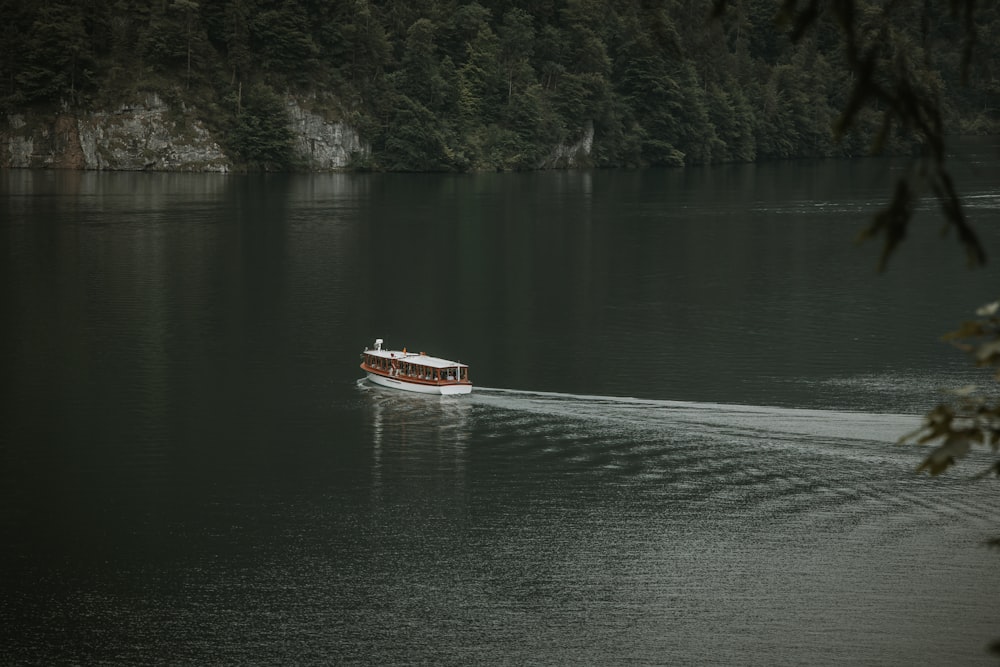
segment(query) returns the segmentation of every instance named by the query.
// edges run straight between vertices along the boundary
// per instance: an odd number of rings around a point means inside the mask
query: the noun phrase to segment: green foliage
[[[0,102],[7,110],[54,103],[82,106],[106,104],[145,90],[175,91],[215,129],[236,128],[241,158],[275,166],[279,154],[252,139],[271,133],[250,105],[239,119],[235,97],[258,86],[334,102],[336,115],[361,119],[374,151],[369,165],[382,168],[535,169],[557,145],[571,143],[594,127],[592,163],[602,166],[671,165],[865,153],[873,146],[895,151],[906,134],[936,155],[943,121],[978,131],[997,130],[1000,90],[995,75],[1000,49],[1000,12],[993,4],[969,12],[964,4],[939,0],[920,4],[775,0],[714,0],[722,19],[710,21],[699,4],[677,0],[554,0],[508,3],[489,0],[162,0],[152,3],[135,0],[0,0]],[[950,198],[948,179],[935,173],[927,184]]]
[[[396,171],[443,171],[450,170],[456,160],[450,149],[446,129],[442,127],[433,113],[419,101],[401,94],[395,98],[395,111],[391,117],[386,133],[382,158],[385,168]]]
[[[285,170],[292,166],[293,137],[288,121],[288,117],[283,99],[266,85],[260,84],[249,87],[243,94],[240,103],[240,110],[236,116],[230,136],[230,147],[247,165],[264,170]]]
[[[942,76],[943,67],[934,62],[933,54],[940,50],[954,52],[953,43],[944,47],[932,37],[947,35],[947,30],[930,30],[931,26],[947,14],[929,2],[920,7],[890,3],[882,7],[860,1],[844,0],[825,7],[841,34],[842,53],[852,77],[847,98],[839,106],[841,111],[834,125],[835,136],[841,136],[858,127],[857,121],[871,107],[882,109],[882,122],[871,143],[877,152],[886,148],[897,129],[901,129],[920,145],[922,153],[916,176],[905,178],[898,183],[890,205],[871,222],[861,239],[884,235],[885,241],[879,267],[884,268],[894,249],[905,236],[920,190],[930,189],[940,202],[946,220],[956,231],[967,252],[971,266],[985,262],[985,252],[967,220],[946,165],[944,118],[954,111],[946,103],[943,94],[947,86]],[[810,30],[824,28],[820,0],[784,0],[781,17],[791,28],[792,41],[801,43]],[[978,30],[973,2],[953,2],[945,9],[953,18],[962,18],[964,39],[960,70],[964,80],[969,71]],[[715,0],[719,12],[728,4],[727,0]],[[996,16],[992,8],[986,14],[988,20]],[[802,141],[801,133],[792,138]]]
[[[986,447],[995,453],[1000,451],[1000,403],[995,396],[985,395],[978,387],[970,386],[954,392],[953,400],[939,405],[927,414],[921,427],[901,439],[901,443],[933,444],[932,449],[917,469],[934,475],[940,474],[963,458],[975,447]],[[1000,380],[1000,301],[985,305],[977,310],[977,319],[964,322],[959,329],[946,335],[945,339],[969,355],[976,366],[995,369],[994,378]],[[994,463],[981,474],[1000,476],[1000,461]]]
[[[85,93],[92,88],[94,81],[94,58],[90,46],[84,9],[74,2],[54,2],[43,4],[24,13],[20,18],[29,30],[23,39],[23,59],[13,75],[16,99],[21,102],[53,102],[64,98],[76,102],[82,101]]]
[[[712,156],[715,160],[725,162],[750,162],[756,158],[756,146],[753,135],[755,120],[753,111],[746,97],[739,88],[710,84],[706,93],[709,121],[717,133],[716,151]]]
[[[213,57],[204,28],[199,18],[200,4],[192,0],[171,0],[169,4],[165,3],[153,11],[149,27],[142,40],[144,62],[161,71],[181,74],[184,88],[190,88],[193,76],[205,71],[205,63]]]

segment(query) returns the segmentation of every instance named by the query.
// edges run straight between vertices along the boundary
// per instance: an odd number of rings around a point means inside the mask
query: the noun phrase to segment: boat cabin
[[[362,356],[362,367],[365,371],[386,377],[395,378],[405,382],[434,385],[451,384],[469,384],[468,366],[460,363],[439,358],[420,353],[408,353],[405,349],[401,351],[384,350],[379,346],[373,350],[366,350]]]

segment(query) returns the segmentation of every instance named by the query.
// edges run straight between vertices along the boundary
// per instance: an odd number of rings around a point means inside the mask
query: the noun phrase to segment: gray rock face
[[[7,114],[5,125],[0,119],[0,168],[59,168],[93,170],[229,171],[234,163],[191,109],[174,109],[155,94],[148,94],[136,102],[108,111],[34,113]],[[298,165],[312,171],[341,170],[368,159],[372,151],[354,128],[343,122],[329,120],[303,107],[299,100],[289,97],[286,104],[289,125],[294,135],[294,156]],[[587,123],[582,137],[570,144],[556,146],[538,169],[588,167],[594,136],[593,123]]]
[[[149,94],[136,104],[126,105],[112,111],[73,113],[66,111],[53,114],[12,114],[7,117],[7,127],[0,131],[0,165],[8,167],[35,168],[42,167],[105,170],[229,171],[231,162],[204,126],[189,113],[172,111],[157,95]]]
[[[562,144],[555,147],[549,157],[538,166],[543,169],[584,167],[588,166],[594,139],[594,126],[592,121],[586,121],[583,136],[578,140],[570,144]]]
[[[311,170],[321,171],[343,169],[349,166],[353,157],[368,157],[371,148],[363,142],[356,131],[344,123],[328,121],[316,114],[304,109],[294,99],[288,98],[287,107],[292,130],[295,137],[295,149],[296,158]]]
[[[21,168],[61,168],[95,170],[230,171],[233,163],[208,130],[189,109],[173,109],[154,93],[136,102],[110,111],[8,114],[5,127],[0,124],[0,167]],[[366,158],[371,151],[354,129],[344,123],[328,121],[316,114],[304,109],[290,97],[287,106],[290,126],[295,136],[295,150],[297,161],[309,170],[334,170],[347,168],[353,157]]]
[[[170,110],[156,95],[147,97],[145,104],[122,108],[113,112],[97,112],[78,119],[81,148],[87,169],[96,169],[186,171],[228,171],[231,162],[203,125],[186,114],[172,114]]]

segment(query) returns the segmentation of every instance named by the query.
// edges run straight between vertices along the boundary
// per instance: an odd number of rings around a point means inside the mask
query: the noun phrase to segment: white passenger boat
[[[415,392],[446,395],[471,393],[472,389],[468,366],[461,363],[427,355],[423,352],[415,353],[405,350],[389,350],[383,348],[383,339],[376,339],[374,349],[366,348],[362,355],[361,369],[367,374],[367,379],[378,385]]]

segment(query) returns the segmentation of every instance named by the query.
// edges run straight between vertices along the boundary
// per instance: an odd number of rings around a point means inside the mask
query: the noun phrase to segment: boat
[[[361,369],[365,372],[369,381],[382,386],[415,392],[444,395],[467,394],[471,392],[473,386],[469,378],[469,367],[462,363],[428,355],[423,352],[416,353],[408,352],[405,347],[401,350],[385,349],[383,339],[376,339],[374,349],[365,348],[362,357]]]

